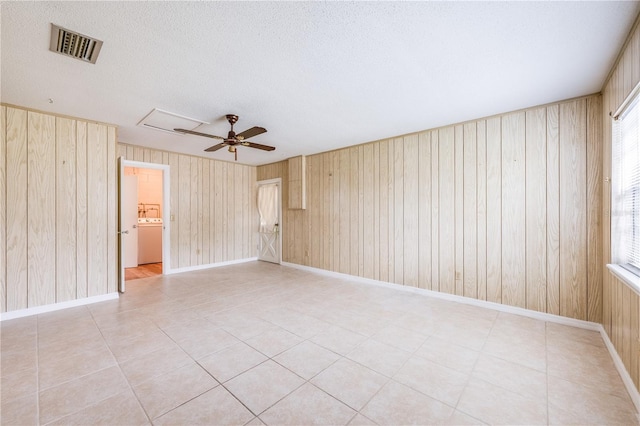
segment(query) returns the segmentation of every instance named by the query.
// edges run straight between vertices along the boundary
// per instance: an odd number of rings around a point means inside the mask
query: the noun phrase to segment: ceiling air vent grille
[[[52,24],[50,46],[50,50],[64,55],[73,57],[83,61],[95,64],[103,43],[104,42]]]

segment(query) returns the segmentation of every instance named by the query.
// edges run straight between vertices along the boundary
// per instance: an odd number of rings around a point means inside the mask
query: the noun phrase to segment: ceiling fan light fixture
[[[237,161],[237,150],[235,146],[236,145],[231,145],[228,147],[228,151],[234,154],[235,161]]]

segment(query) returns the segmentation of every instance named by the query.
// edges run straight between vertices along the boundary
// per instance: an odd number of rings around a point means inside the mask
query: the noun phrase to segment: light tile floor
[[[1,323],[1,424],[58,424],[167,425],[278,424],[367,425],[376,424],[638,424],[635,409],[598,333],[397,290],[326,277],[268,263],[256,262],[208,270],[130,281],[126,294],[115,300]]]

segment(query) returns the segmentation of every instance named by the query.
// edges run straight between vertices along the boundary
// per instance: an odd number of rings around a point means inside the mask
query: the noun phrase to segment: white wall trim
[[[640,420],[640,392],[637,390],[633,381],[626,369],[623,362],[610,339],[603,326],[599,324],[600,326],[600,333],[616,367],[627,390],[638,412],[638,420]]]
[[[555,323],[599,332],[607,348],[640,417],[640,394],[613,345],[602,324],[593,322],[580,320],[542,312],[486,301],[419,288],[370,279],[287,262],[282,262],[282,266],[289,267],[330,277],[350,280],[356,282],[425,295],[440,299],[481,307]]]
[[[122,157],[122,167],[132,167],[137,168],[162,170],[163,174],[163,178],[162,183],[163,187],[162,214],[163,221],[162,244],[162,257],[163,267],[170,271],[170,260],[171,262],[170,249],[171,217],[172,215],[170,201],[171,194],[170,193],[170,165],[164,164],[128,160]],[[118,200],[120,203],[121,194],[118,192]]]
[[[628,270],[619,265],[613,264],[608,264],[606,265],[609,270],[617,279],[621,281],[626,285],[633,291],[640,296],[640,277],[634,274]]]
[[[170,270],[164,272],[165,275],[194,271],[200,270],[220,267],[230,265],[245,263],[258,260],[257,257],[252,257],[250,258],[246,258],[227,261],[186,267],[170,269]]]
[[[427,295],[435,298],[481,307],[528,317],[532,318],[596,331],[600,331],[601,324],[530,310],[523,308],[487,301],[425,289],[397,284],[330,271],[320,269],[286,262],[281,265],[338,278],[349,279],[353,281],[395,289],[403,291]]]
[[[118,299],[120,294],[116,292],[114,293],[110,293],[103,295],[95,296],[46,305],[23,309],[2,313],[0,315],[0,322],[8,320],[30,316],[64,309],[86,305],[111,300]]]

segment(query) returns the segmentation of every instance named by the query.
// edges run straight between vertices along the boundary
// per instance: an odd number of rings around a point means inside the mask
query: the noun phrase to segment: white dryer
[[[138,218],[138,264],[161,263],[162,261],[162,237],[163,223],[161,218]]]

